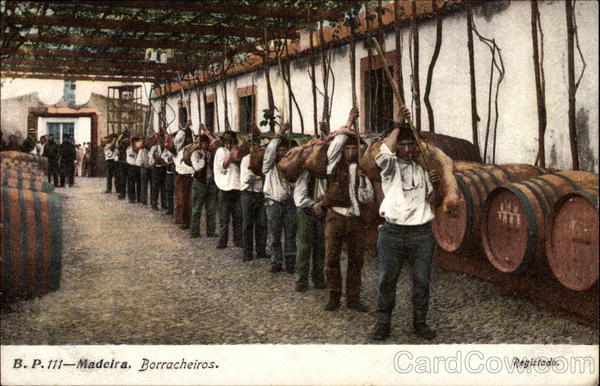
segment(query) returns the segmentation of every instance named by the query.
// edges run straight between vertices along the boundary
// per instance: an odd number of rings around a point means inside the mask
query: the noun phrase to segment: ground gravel
[[[361,313],[343,308],[336,312],[323,311],[328,296],[325,291],[314,289],[301,293],[293,291],[293,277],[286,273],[271,274],[268,259],[241,262],[241,249],[231,246],[223,250],[216,250],[216,239],[190,239],[187,232],[174,225],[172,217],[139,204],[131,204],[103,192],[104,180],[99,178],[79,178],[75,187],[57,189],[63,199],[64,249],[62,281],[60,290],[40,299],[10,305],[2,309],[0,335],[2,344],[232,344],[259,343],[302,344],[374,344],[367,337],[374,324],[377,292],[377,263],[373,257],[367,255],[363,272],[363,300],[372,308],[369,313]],[[550,314],[525,301],[502,297],[493,284],[464,275],[435,268],[433,272],[429,323],[438,330],[438,337],[431,343],[491,343],[598,344],[597,330]],[[429,343],[411,334],[410,279],[404,271],[399,283],[391,337],[384,344],[422,344]]]

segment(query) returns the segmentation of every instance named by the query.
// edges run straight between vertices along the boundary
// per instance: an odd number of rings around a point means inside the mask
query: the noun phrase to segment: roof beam
[[[177,77],[177,72],[153,71],[118,70],[93,69],[91,68],[86,69],[78,68],[41,67],[33,66],[25,66],[7,65],[3,64],[1,68],[3,71],[20,72],[43,73],[48,73],[61,74],[59,73],[70,74],[97,75],[112,75],[158,77]]]
[[[39,59],[20,59],[10,58],[2,61],[2,66],[7,64],[20,65],[53,66],[84,67],[101,67],[118,68],[144,70],[153,71],[151,70],[173,71],[182,70],[184,67],[174,65],[149,62],[127,62],[105,61],[94,61],[72,60]]]
[[[98,37],[62,36],[53,36],[33,34],[28,34],[20,37],[21,40],[37,43],[65,44],[85,46],[98,46],[109,47],[118,46],[123,47],[144,48],[142,49],[151,48],[176,49],[185,50],[210,51],[223,51],[223,45],[218,43],[207,43],[185,42],[178,40],[162,40],[150,39],[146,40],[136,39],[118,39]]]
[[[266,18],[272,18],[295,19],[307,20],[307,15],[306,10],[280,6],[276,7],[266,6],[262,4],[240,4],[236,2],[198,1],[170,0],[172,1],[120,1],[116,3],[112,1],[102,0],[75,0],[70,3],[95,6],[101,6],[110,5],[114,7],[151,9],[202,12],[206,14],[212,13],[219,14],[254,16]],[[340,9],[347,9],[348,5],[343,5],[331,10],[319,12],[315,12],[315,20],[323,19],[328,20],[338,19],[340,16]]]
[[[6,72],[0,72],[0,78],[27,79],[38,79],[61,80],[73,80],[92,81],[115,82],[124,82],[128,83],[133,82],[142,82],[153,83],[157,80],[152,78],[128,77],[102,76],[74,75],[68,74],[58,74],[40,73],[36,74],[28,73]]]
[[[65,57],[66,58],[83,58],[106,59],[104,60],[112,59],[138,61],[143,61],[145,55],[142,53],[117,53],[109,52],[105,53],[70,50],[48,49],[19,49],[15,55],[18,56],[23,56],[36,57],[45,56],[55,58]]]
[[[169,32],[185,34],[202,35],[223,35],[247,37],[261,37],[265,34],[262,28],[240,26],[234,27],[215,25],[203,25],[183,23],[178,24],[155,22],[147,22],[135,20],[106,20],[77,17],[78,18],[66,17],[42,16],[23,16],[12,15],[4,17],[4,23],[18,25],[30,26],[34,25],[39,26],[52,26],[75,27],[94,29],[108,29],[120,31],[148,33],[162,33]],[[294,35],[285,28],[269,28],[269,34],[275,38],[279,38]]]

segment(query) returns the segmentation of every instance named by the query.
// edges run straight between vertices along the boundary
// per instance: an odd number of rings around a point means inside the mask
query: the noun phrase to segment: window
[[[75,95],[76,85],[75,80],[65,80],[64,83],[64,89],[63,96],[64,100],[68,103],[69,107],[75,105]]]
[[[214,107],[215,107],[214,102],[209,102],[205,103],[205,117],[204,122],[207,128],[210,132],[214,132],[214,112],[215,114]]]
[[[74,122],[47,122],[48,135],[53,134],[55,143],[62,143],[65,135],[69,135],[73,143],[74,141]]]
[[[249,133],[250,129],[255,123],[255,95],[249,95],[247,96],[239,97],[239,133]]]
[[[364,88],[365,92],[365,121],[367,131],[379,133],[392,126],[393,120],[393,111],[394,105],[393,92],[388,80],[383,72],[383,68],[371,70],[371,74],[366,70],[364,78],[365,83]],[[392,66],[389,71],[393,71]]]

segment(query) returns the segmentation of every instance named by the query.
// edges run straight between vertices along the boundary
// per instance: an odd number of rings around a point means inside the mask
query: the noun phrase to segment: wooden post
[[[326,122],[329,129],[330,125],[329,98],[328,90],[329,68],[329,63],[327,59],[325,43],[324,34],[323,21],[320,21],[319,28],[320,26],[320,33],[319,33],[321,53],[321,61],[323,84],[324,88],[323,93],[324,97],[323,106],[322,120]]]
[[[415,112],[416,130],[421,132],[421,106],[420,95],[419,64],[419,41],[417,19],[417,12],[416,1],[412,0],[412,18],[413,40],[413,82],[414,90],[413,90],[415,102]]]
[[[274,115],[275,108],[272,87],[270,79],[269,58],[269,47],[267,27],[265,27],[264,34],[264,64],[265,78],[267,87],[268,107],[270,113]],[[269,123],[270,131],[274,133],[275,124],[274,120],[270,120]]]
[[[433,55],[428,70],[426,88],[424,96],[424,101],[428,114],[429,131],[433,133],[435,130],[434,114],[429,97],[431,92],[433,71],[439,55],[442,43],[443,35],[442,36],[443,20],[443,12],[444,6],[438,9],[437,4],[437,0],[432,0],[432,9],[436,16],[437,21],[436,32],[436,40]]]
[[[542,167],[546,167],[545,156],[545,134],[547,122],[545,98],[545,89],[542,78],[543,77],[539,52],[538,31],[539,15],[538,0],[531,0],[531,20],[534,70],[536,89],[537,108],[538,118],[538,154],[536,158],[536,164]]]
[[[309,59],[311,75],[311,83],[313,99],[313,119],[314,131],[315,135],[319,135],[318,128],[318,116],[317,95],[316,84],[315,63],[314,50],[313,33],[312,26],[309,26],[309,36],[310,42]]]
[[[575,33],[574,24],[574,19],[573,4],[572,0],[566,0],[565,3],[566,11],[567,33],[568,75],[568,109],[569,133],[572,161],[572,166],[573,170],[579,170],[580,168],[578,156],[576,122],[576,115],[575,111],[576,107],[576,88],[575,79],[574,56],[574,37]]]
[[[395,52],[396,60],[396,79],[400,94],[403,99],[404,97],[403,77],[402,66],[402,46],[401,27],[400,20],[401,20],[399,0],[394,0],[394,18],[395,42],[396,48]]]
[[[478,123],[479,117],[477,112],[476,91],[475,64],[474,66],[473,34],[473,16],[471,0],[465,0],[467,19],[468,52],[469,54],[470,79],[471,97],[471,109],[472,131],[472,139],[473,143],[479,154],[480,152],[478,133]]]

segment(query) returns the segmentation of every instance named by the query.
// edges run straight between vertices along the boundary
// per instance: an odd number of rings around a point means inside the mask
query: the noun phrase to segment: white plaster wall
[[[529,1],[512,1],[507,7],[487,17],[476,9],[474,20],[479,32],[486,37],[495,39],[502,52],[505,69],[505,77],[499,92],[499,114],[495,163],[533,163],[536,157],[538,140],[537,106],[533,68]],[[469,71],[466,26],[466,19],[462,11],[447,16],[444,21],[443,33],[444,39],[433,77],[432,90],[430,97],[435,116],[436,132],[472,140]],[[547,167],[571,168],[568,128],[567,60],[566,55],[567,41],[564,3],[559,1],[540,2],[541,21],[544,34],[544,62],[546,81],[546,100],[548,121],[546,136],[546,151]],[[580,44],[587,67],[577,94],[577,106],[581,162],[582,168],[598,172],[598,15],[598,2],[580,1],[575,4]],[[351,103],[351,83],[347,47],[335,48],[332,65],[335,76],[335,87],[331,117],[332,130],[345,123]],[[479,124],[479,143],[483,154],[486,125],[491,54],[488,48],[475,37],[474,41],[478,111],[481,120]],[[268,107],[266,85],[263,72],[256,71],[231,78],[227,80],[230,124],[234,130],[238,130],[237,114],[238,108],[236,89],[256,84],[257,88],[257,124],[262,120],[262,110]],[[306,134],[313,133],[312,93],[307,58],[301,58],[292,64],[292,85],[303,114]],[[421,99],[425,91],[427,71],[435,43],[435,20],[427,20],[419,24]],[[404,87],[407,105],[412,109],[409,46],[409,26],[402,29]],[[286,90],[282,95],[281,81],[276,64],[270,70],[275,105],[280,109],[289,103]],[[360,59],[368,55],[362,41],[356,44],[357,93],[360,92]],[[219,127],[224,130],[223,92],[219,83],[217,95]],[[386,51],[394,50],[395,46],[393,33],[386,36]],[[429,130],[425,105],[422,101],[422,130]],[[316,72],[317,86],[322,89],[320,61],[317,55]],[[295,132],[300,132],[300,122],[294,106],[293,119]],[[322,97],[318,92],[317,101],[319,121],[322,113]],[[171,96],[168,103],[176,110],[179,96]],[[193,107],[193,123],[197,125],[197,107]],[[576,75],[581,69],[581,61],[576,56]],[[487,160],[491,161],[491,132]],[[207,95],[213,94],[213,87],[208,86]],[[168,120],[174,110],[167,109]],[[176,120],[169,129],[176,129]],[[195,95],[191,104],[195,106]]]
[[[48,127],[47,123],[52,122],[74,122],[74,144],[82,144],[86,142],[91,142],[91,118],[87,117],[73,118],[47,117],[40,117],[38,120],[38,138],[48,134]],[[56,143],[62,143],[61,139],[55,138]]]

